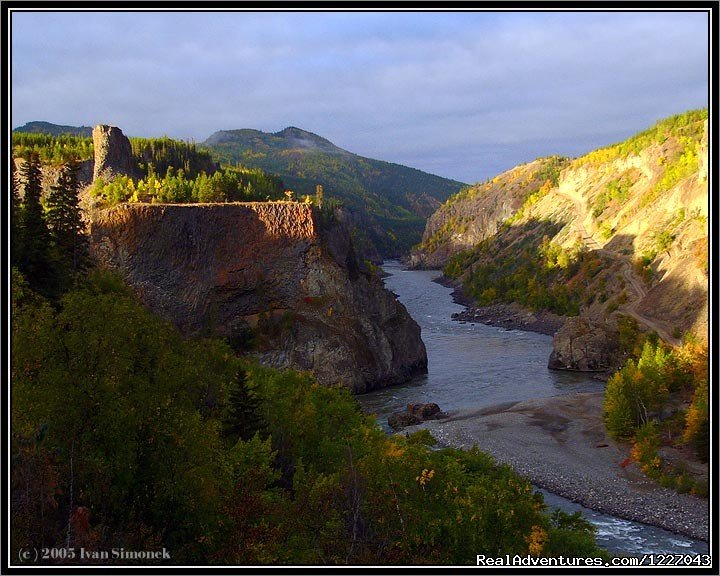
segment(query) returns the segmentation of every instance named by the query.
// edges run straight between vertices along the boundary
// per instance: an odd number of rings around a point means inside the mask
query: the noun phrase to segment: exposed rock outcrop
[[[502,222],[517,212],[529,195],[539,190],[546,181],[552,169],[563,165],[566,161],[558,156],[539,159],[513,168],[484,183],[476,185],[453,196],[434,213],[427,221],[422,243],[412,251],[409,261],[410,266],[416,268],[442,268],[451,257],[463,250],[469,249],[497,232]]]
[[[261,361],[269,365],[313,371],[322,385],[341,383],[358,393],[404,381],[427,368],[427,358],[419,327],[404,308],[376,277],[364,272],[359,265],[346,229],[336,222],[321,224],[310,205],[279,202],[263,203],[186,205],[122,205],[99,213],[93,223],[91,233],[93,254],[108,266],[120,270],[148,307],[172,321],[187,335],[217,334],[238,343],[250,327],[254,328]]]
[[[582,317],[570,317],[557,332],[553,339],[553,349],[548,362],[548,368],[562,370],[593,371],[604,371],[616,368],[620,361],[617,342],[618,334],[606,323],[594,322]]]
[[[94,172],[93,179],[103,178],[105,180],[109,180],[119,175],[126,175],[135,178],[140,177],[139,170],[135,163],[130,142],[119,127],[105,125],[96,125],[92,132],[94,151]]]
[[[415,403],[408,404],[405,411],[395,412],[388,417],[388,425],[396,431],[408,426],[416,425],[424,421],[441,419],[448,417],[448,414],[441,411],[440,407],[435,403]]]

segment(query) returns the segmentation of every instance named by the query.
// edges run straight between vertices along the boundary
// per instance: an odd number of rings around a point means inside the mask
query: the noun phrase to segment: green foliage
[[[93,185],[92,193],[103,198],[111,205],[124,202],[194,203],[199,202],[243,202],[272,200],[282,198],[283,186],[280,180],[257,169],[235,168],[227,168],[216,171],[209,177],[204,171],[194,177],[187,177],[183,169],[176,170],[170,165],[162,178],[152,174],[136,182],[127,176],[120,176],[107,183],[98,178]]]
[[[548,182],[553,186],[558,186],[559,178],[561,172],[568,164],[568,159],[569,158],[555,155],[547,158],[545,163],[539,172],[539,176],[541,180]]]
[[[655,235],[654,240],[656,249],[658,253],[663,252],[668,250],[672,244],[675,238],[669,231],[663,230]]]
[[[77,177],[78,166],[74,163],[69,163],[62,166],[56,183],[51,187],[46,204],[46,220],[56,246],[59,250],[60,256],[66,263],[65,267],[76,273],[84,264],[87,256],[87,241],[82,220],[78,194],[79,188]]]
[[[554,224],[540,222],[519,226],[508,227],[510,233],[494,236],[483,241],[472,250],[462,252],[451,258],[443,270],[446,277],[455,278],[464,275],[463,285],[466,293],[482,306],[496,301],[520,303],[533,309],[543,309],[570,316],[579,314],[579,304],[584,298],[582,278],[589,276],[595,272],[596,257],[577,247],[567,249],[549,240],[549,235],[555,228]]]
[[[642,351],[645,339],[640,331],[638,323],[634,317],[626,315],[618,315],[616,319],[618,331],[618,344],[621,351],[629,356],[636,357],[640,355]]]
[[[227,477],[221,456],[216,419],[227,399],[227,391],[237,369],[229,349],[219,342],[187,343],[176,332],[140,307],[126,289],[115,290],[116,282],[105,279],[105,274],[92,273],[85,287],[66,293],[56,314],[46,305],[20,306],[13,321],[13,433],[18,442],[33,436],[41,426],[47,429],[43,448],[62,462],[62,479],[53,503],[58,521],[71,515],[79,505],[90,509],[94,526],[114,525],[121,535],[147,529],[154,534],[163,534],[163,541],[172,544],[178,559],[193,553],[196,539],[207,533],[218,520],[213,500],[221,494]],[[22,460],[27,455],[21,450],[17,454],[20,467],[31,464]],[[33,534],[25,533],[23,539],[33,540]]]
[[[679,154],[665,163],[665,169],[663,174],[650,192],[643,197],[642,204],[644,206],[649,204],[663,192],[669,190],[681,180],[695,174],[698,170],[699,165],[698,154],[698,138],[680,137],[679,141],[682,147]]]
[[[20,195],[20,188],[17,177],[16,170],[16,165],[14,159],[11,159],[10,164],[10,228],[11,250],[11,258],[12,262],[18,262],[22,252],[22,240],[20,236],[21,227],[22,205]]]
[[[194,179],[202,173],[212,174],[218,170],[219,166],[213,159],[208,150],[198,150],[194,142],[185,142],[164,137],[162,138],[130,138],[131,145],[133,154],[137,160],[140,168],[145,176],[155,175],[164,177],[170,168],[176,172],[182,171],[190,180]]]
[[[412,433],[407,436],[407,442],[410,444],[419,444],[427,446],[433,446],[437,444],[437,440],[427,429],[423,429]]]
[[[170,548],[173,562],[216,564],[473,564],[476,553],[598,554],[591,528],[579,520],[546,516],[540,495],[522,478],[477,450],[431,450],[429,434],[417,434],[408,439],[386,436],[371,417],[364,416],[348,389],[319,387],[309,374],[277,371],[235,358],[228,346],[215,340],[183,340],[174,328],[146,312],[116,276],[93,271],[82,285],[64,295],[57,311],[32,291],[19,272],[13,271],[12,374],[12,441],[13,546],[86,546],[91,550],[123,545],[127,549]]]
[[[707,346],[689,341],[680,348],[668,349],[662,344],[647,340],[637,361],[630,359],[623,368],[610,379],[606,388],[605,407],[605,421],[608,431],[613,437],[631,440],[633,444],[631,455],[645,473],[665,486],[681,492],[691,491],[699,495],[706,493],[706,486],[691,477],[683,465],[670,465],[659,456],[659,449],[674,437],[679,438],[675,442],[690,444],[696,449],[701,460],[706,461],[709,455],[708,449],[709,439],[708,385]],[[659,413],[669,405],[683,401],[692,390],[692,400],[686,413],[677,412],[675,417],[661,420]]]
[[[686,137],[698,142],[702,135],[704,121],[708,119],[708,109],[699,109],[672,116],[658,122],[652,127],[639,133],[623,142],[597,150],[575,161],[578,166],[586,164],[595,165],[611,161],[617,158],[626,158],[632,154],[638,154],[652,144],[662,144],[669,138]]]
[[[611,180],[607,185],[605,191],[599,194],[595,199],[593,205],[592,214],[594,218],[598,218],[610,205],[621,206],[628,198],[633,182],[632,178],[627,173],[621,177]]]
[[[594,537],[595,529],[579,512],[569,514],[557,509],[552,512],[551,519],[551,526],[548,532],[548,540],[543,551],[546,556],[552,557],[567,556],[567,550],[573,549],[578,556],[593,557],[598,557],[598,552]],[[599,556],[606,557],[607,553],[603,553]]]
[[[661,445],[659,433],[659,428],[657,422],[653,420],[645,423],[636,430],[634,445],[631,453],[634,460],[637,461],[643,471],[649,475],[654,476],[660,468],[660,459],[657,454],[657,452]]]
[[[244,370],[239,369],[233,385],[230,387],[226,412],[223,421],[223,436],[230,440],[233,444],[239,440],[248,441],[258,433],[264,430],[264,424],[259,411],[260,401],[253,385],[248,379]]]
[[[691,403],[687,411],[686,418],[686,427],[684,433],[684,438],[685,442],[693,446],[697,454],[701,461],[707,462],[709,458],[709,398],[708,381],[706,377],[702,376],[696,379]]]
[[[92,138],[70,134],[61,134],[55,135],[39,133],[12,132],[12,151],[14,157],[26,158],[31,154],[36,154],[43,164],[58,165],[73,161],[81,161],[91,159],[93,155],[93,145]]]
[[[674,368],[674,355],[661,344],[654,345],[650,342],[646,342],[636,363],[632,358],[608,381],[604,407],[605,420],[608,430],[613,437],[620,438],[630,437],[638,427],[650,421],[651,417],[659,412],[666,403],[670,390],[681,376]]]
[[[17,263],[18,268],[26,277],[31,287],[47,296],[54,294],[57,271],[53,253],[52,239],[46,222],[44,209],[41,203],[42,183],[39,156],[33,152],[24,162],[20,171],[20,176],[24,184],[23,200],[20,209],[19,228],[13,242],[16,246],[16,252],[19,257]]]

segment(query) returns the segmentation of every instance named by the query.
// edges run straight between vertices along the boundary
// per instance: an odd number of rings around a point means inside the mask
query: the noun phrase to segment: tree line
[[[277,200],[284,197],[283,182],[278,178],[257,169],[226,167],[216,171],[212,175],[202,172],[193,177],[185,172],[183,168],[177,169],[170,165],[162,177],[152,173],[143,178],[135,180],[127,176],[119,176],[108,182],[100,178],[93,183],[91,193],[112,205],[123,202],[151,202],[174,203],[240,202]]]

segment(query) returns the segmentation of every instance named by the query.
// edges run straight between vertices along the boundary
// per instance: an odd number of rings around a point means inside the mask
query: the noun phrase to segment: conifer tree
[[[230,392],[229,397],[229,408],[223,424],[223,436],[231,438],[234,443],[239,439],[246,441],[251,439],[257,432],[262,432],[263,424],[259,411],[259,399],[249,387],[247,381],[247,376],[243,370],[239,370],[236,379],[236,384]]]
[[[74,162],[68,162],[62,167],[56,184],[52,186],[47,199],[47,221],[49,229],[62,257],[70,264],[73,271],[77,271],[83,264],[86,244],[78,196],[78,181],[77,177],[78,165]]]
[[[33,152],[29,154],[20,172],[21,177],[24,182],[24,195],[20,223],[21,227],[20,232],[22,252],[19,256],[18,263],[20,269],[25,275],[32,287],[46,295],[53,291],[53,285],[55,278],[55,272],[51,256],[51,237],[45,219],[44,209],[41,203],[42,185],[39,155]]]
[[[15,162],[14,158],[11,158],[10,166],[11,170],[11,197],[10,230],[11,258],[13,265],[17,265],[19,256],[23,253],[21,244],[20,231],[21,199],[20,201],[19,187],[17,179]]]

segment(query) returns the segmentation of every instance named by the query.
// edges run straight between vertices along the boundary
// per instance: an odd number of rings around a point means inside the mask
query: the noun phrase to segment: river
[[[364,410],[377,415],[380,423],[387,431],[387,416],[413,402],[436,402],[444,411],[488,406],[505,402],[560,395],[575,392],[592,392],[604,390],[604,383],[583,374],[547,370],[547,360],[552,348],[552,338],[543,334],[498,328],[476,323],[463,323],[451,320],[452,314],[464,309],[451,298],[451,290],[433,281],[440,275],[438,271],[408,271],[396,261],[384,262],[383,268],[389,276],[385,278],[385,286],[397,295],[421,328],[428,355],[428,373],[402,385],[381,389],[357,397]],[[598,543],[613,553],[627,555],[650,553],[708,553],[708,545],[658,528],[610,516],[586,509],[564,498],[545,492],[546,502],[569,512],[581,510],[589,521],[596,525]]]

